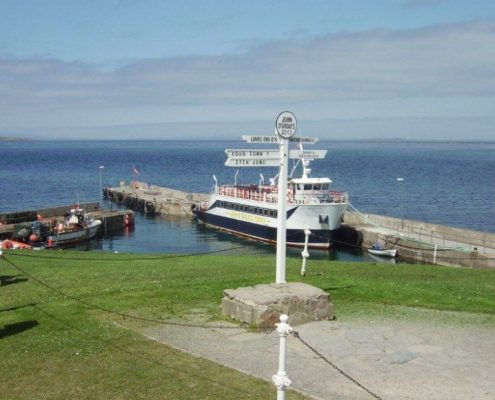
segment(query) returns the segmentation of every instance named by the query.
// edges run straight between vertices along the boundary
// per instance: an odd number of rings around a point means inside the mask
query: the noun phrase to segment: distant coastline
[[[29,139],[21,137],[16,137],[4,136],[0,136],[0,142],[6,142],[23,141],[31,140],[33,139]]]

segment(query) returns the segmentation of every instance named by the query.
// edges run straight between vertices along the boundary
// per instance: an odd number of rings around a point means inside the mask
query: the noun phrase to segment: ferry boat
[[[253,239],[273,243],[277,242],[278,192],[278,187],[272,179],[270,185],[261,184],[245,185],[216,185],[209,201],[193,206],[193,212],[199,221],[209,226]],[[348,193],[332,191],[330,187],[332,182],[328,177],[316,178],[311,176],[310,159],[302,159],[303,171],[301,178],[289,179],[287,183],[287,205],[286,238],[287,246],[296,247],[303,247],[305,240],[304,230],[309,229],[311,233],[307,247],[325,249],[329,248],[333,232],[340,227],[343,215],[348,205]]]

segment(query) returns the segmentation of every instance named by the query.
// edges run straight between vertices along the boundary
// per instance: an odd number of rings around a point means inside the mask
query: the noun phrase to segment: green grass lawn
[[[36,254],[27,252],[7,253],[5,259],[0,259],[0,336],[0,398],[5,399],[257,399],[275,398],[275,389],[273,385],[178,351],[147,339],[130,329],[124,329],[119,322],[125,319],[125,326],[145,327],[151,323],[132,320],[106,310],[152,319],[187,319],[193,310],[200,310],[212,320],[220,319],[219,306],[224,289],[273,282],[275,275],[275,257],[198,256],[169,258],[156,256],[55,251]],[[455,311],[479,315],[492,323],[495,318],[495,271],[460,269],[434,266],[333,262],[325,260],[309,260],[307,277],[299,277],[300,260],[287,259],[287,281],[303,281],[328,291],[335,305],[337,318],[346,318],[371,313],[385,315],[395,313],[396,306]],[[287,399],[302,399],[306,397],[289,391]]]

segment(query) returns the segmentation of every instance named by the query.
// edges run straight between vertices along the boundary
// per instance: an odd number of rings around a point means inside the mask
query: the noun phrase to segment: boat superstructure
[[[197,205],[193,211],[199,220],[205,224],[254,239],[275,243],[277,239],[278,195],[278,186],[272,178],[270,186],[261,183],[249,185],[216,185],[209,201]],[[304,230],[308,228],[311,232],[309,239],[309,248],[329,248],[332,232],[339,228],[344,213],[348,205],[348,193],[331,191],[331,181],[328,177],[317,178],[311,176],[310,160],[302,158],[303,172],[300,178],[289,178],[287,184],[287,204],[286,237],[288,246],[303,247],[305,238]]]

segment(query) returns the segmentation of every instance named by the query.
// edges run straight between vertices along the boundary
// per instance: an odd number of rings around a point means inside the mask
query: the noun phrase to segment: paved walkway
[[[435,400],[495,400],[495,318],[476,315],[404,309],[402,318],[355,319],[344,321],[315,322],[295,327],[302,338],[362,384],[385,400],[410,400],[414,399]],[[173,326],[161,326],[143,330],[146,336],[185,351],[269,381],[277,371],[279,338],[276,333],[254,333],[239,329],[220,329],[188,328]],[[374,399],[367,393],[320,359],[298,340],[290,336],[288,342],[288,374],[293,383],[291,388],[308,394],[316,399],[355,400]],[[273,396],[268,398],[276,398],[275,386]]]

